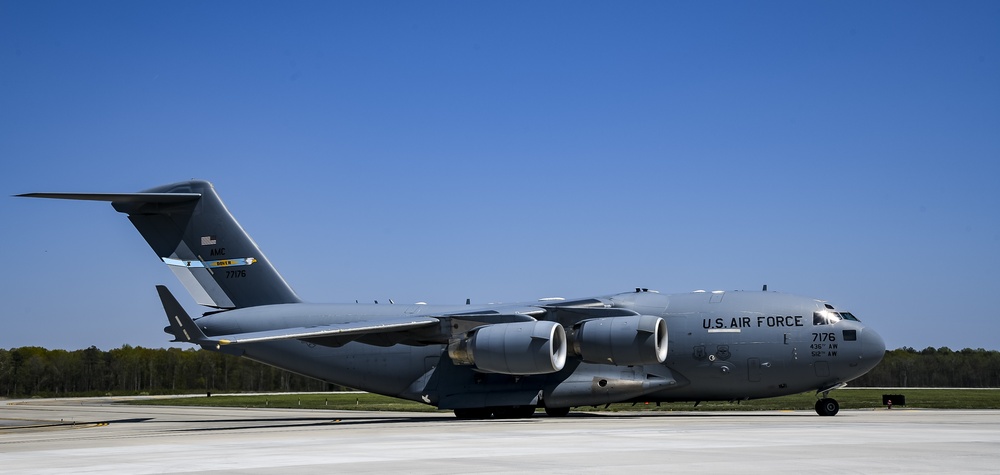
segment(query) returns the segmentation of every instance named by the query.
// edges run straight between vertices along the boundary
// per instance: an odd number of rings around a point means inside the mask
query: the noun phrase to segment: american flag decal
[[[216,236],[212,235],[208,236],[202,236],[201,239],[201,245],[205,246],[214,245],[217,243]]]

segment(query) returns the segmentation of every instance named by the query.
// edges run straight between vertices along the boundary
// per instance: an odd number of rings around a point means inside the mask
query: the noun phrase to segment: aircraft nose
[[[871,361],[873,367],[881,361],[885,354],[886,349],[884,340],[877,332],[870,328],[865,328],[862,333],[862,355],[864,359]]]

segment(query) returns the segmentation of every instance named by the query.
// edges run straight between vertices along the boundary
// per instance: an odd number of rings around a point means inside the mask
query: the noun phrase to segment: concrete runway
[[[525,420],[461,421],[448,414],[362,412],[266,409],[229,409],[114,405],[101,399],[0,401],[0,472],[43,474],[86,473],[295,473],[382,473],[392,471],[411,473],[602,473],[623,471],[661,473],[996,473],[1000,468],[1000,411],[959,411],[911,410],[843,411],[835,417],[820,417],[811,412],[712,412],[574,413],[564,418],[537,417]]]

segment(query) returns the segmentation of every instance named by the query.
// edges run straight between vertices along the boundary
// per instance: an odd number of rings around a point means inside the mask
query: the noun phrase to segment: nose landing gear
[[[835,416],[839,411],[839,404],[835,399],[827,397],[831,391],[845,387],[846,383],[841,382],[836,384],[819,389],[816,392],[817,396],[821,395],[820,399],[817,400],[815,407],[816,412],[821,416]]]
[[[825,397],[817,400],[815,407],[816,412],[821,416],[835,416],[839,411],[839,403],[833,398]]]

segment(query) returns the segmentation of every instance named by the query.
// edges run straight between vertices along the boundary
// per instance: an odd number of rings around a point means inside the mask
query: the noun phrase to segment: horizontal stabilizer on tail
[[[54,192],[52,193],[30,193],[15,195],[21,197],[96,201],[105,201],[115,203],[178,203],[188,201],[195,200],[201,197],[201,193],[83,193],[61,192]]]

